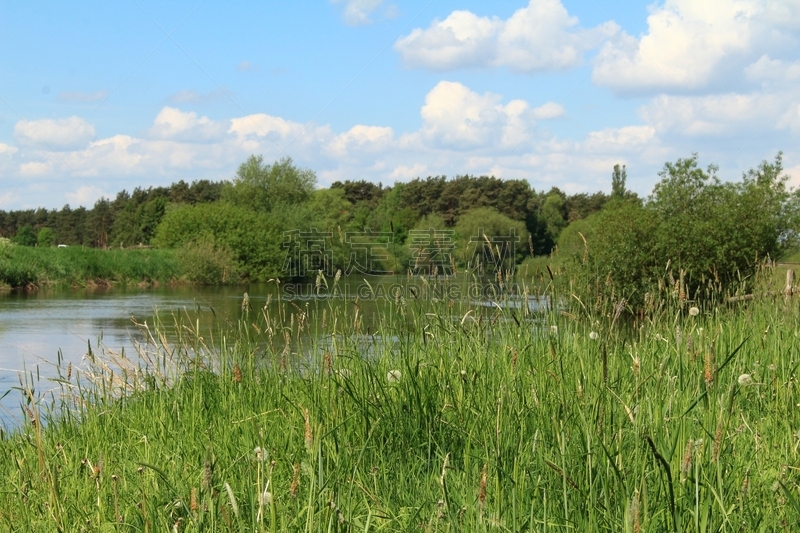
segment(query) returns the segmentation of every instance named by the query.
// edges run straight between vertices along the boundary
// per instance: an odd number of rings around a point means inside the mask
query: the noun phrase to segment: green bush
[[[666,164],[649,200],[643,206],[634,200],[610,201],[598,216],[587,221],[589,259],[580,271],[589,278],[588,284],[601,293],[625,299],[635,307],[643,305],[645,294],[669,287],[683,300],[700,298],[700,288],[717,294],[732,291],[734,287],[747,289],[760,262],[767,258],[778,258],[794,243],[797,232],[798,195],[787,189],[787,177],[782,174],[782,161],[780,153],[773,163],[765,162],[744,174],[740,182],[720,182],[713,165],[704,171],[698,167],[696,154],[689,158]]]
[[[211,236],[203,236],[197,240],[185,244],[181,249],[178,256],[183,276],[188,280],[196,283],[208,285],[232,283],[237,283],[240,279],[241,268],[236,261],[234,253],[224,246],[216,243]]]
[[[262,281],[281,276],[286,253],[283,247],[284,237],[284,222],[271,213],[257,213],[244,208],[222,202],[198,206],[184,205],[168,212],[156,229],[153,243],[157,246],[167,248],[180,248],[190,243],[208,239],[232,253],[237,264],[241,266],[241,276],[253,281]]]

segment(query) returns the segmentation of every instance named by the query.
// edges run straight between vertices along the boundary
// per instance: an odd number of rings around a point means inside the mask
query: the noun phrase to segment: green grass
[[[142,348],[147,365],[95,353],[91,372],[63,371],[62,380],[47,384],[30,378],[27,387],[55,391],[31,393],[27,423],[0,440],[0,525],[18,531],[794,531],[800,526],[800,420],[796,387],[800,325],[797,302],[778,299],[710,309],[691,317],[686,306],[665,305],[653,316],[628,321],[583,305],[535,317],[497,307],[451,308],[449,302],[396,301],[367,332],[357,304],[313,303],[304,308],[287,301],[274,313],[256,309],[243,314],[239,323],[214,333],[194,331],[192,316],[180,317],[179,338],[166,339],[157,323],[145,329],[150,342]]]
[[[83,286],[95,284],[132,283],[165,283],[178,279],[179,267],[175,251],[169,250],[105,250],[79,247],[57,248],[39,248],[11,245],[0,246],[0,285],[13,288],[33,285],[38,286],[60,285],[71,286]]]

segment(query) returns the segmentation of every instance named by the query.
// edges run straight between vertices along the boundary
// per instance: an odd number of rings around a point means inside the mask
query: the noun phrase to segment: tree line
[[[65,206],[60,209],[37,209],[0,211],[0,235],[27,246],[78,245],[99,248],[151,245],[158,226],[169,211],[188,206],[223,203],[244,208],[262,214],[335,199],[339,212],[336,217],[337,229],[358,230],[368,227],[376,231],[397,231],[396,244],[403,245],[408,231],[421,221],[433,216],[444,227],[453,228],[465,213],[477,208],[490,208],[523,225],[530,235],[533,254],[549,254],[564,227],[601,209],[610,196],[602,192],[569,195],[556,187],[546,191],[537,191],[525,180],[504,180],[491,176],[436,176],[388,186],[364,181],[337,181],[327,189],[316,189],[316,179],[313,172],[295,167],[289,158],[268,166],[258,157],[253,157],[243,164],[234,180],[216,182],[205,180],[196,181],[191,184],[181,181],[166,187],[135,188],[131,193],[124,189],[112,200],[101,198],[90,208]],[[330,220],[324,225],[330,229]]]

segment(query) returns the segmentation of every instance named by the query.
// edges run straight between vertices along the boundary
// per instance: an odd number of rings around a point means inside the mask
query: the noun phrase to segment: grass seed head
[[[299,486],[300,476],[300,471],[301,467],[300,463],[294,463],[294,469],[293,476],[289,491],[291,498],[296,498]]]

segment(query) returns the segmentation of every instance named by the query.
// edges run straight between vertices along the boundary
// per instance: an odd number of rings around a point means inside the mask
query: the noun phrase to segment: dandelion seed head
[[[752,384],[753,382],[752,376],[748,374],[743,374],[739,376],[737,381],[740,386],[747,386]]]
[[[399,382],[402,376],[402,374],[400,370],[395,369],[389,371],[386,378],[389,383],[395,383]]]
[[[552,334],[557,334],[558,332],[558,326],[556,325],[551,325],[550,330]]]
[[[257,446],[254,450],[255,457],[258,462],[263,462],[265,458],[265,456],[264,452],[261,447]]]
[[[595,331],[591,331],[589,334],[589,338],[592,340],[596,340],[599,338],[599,334]]]
[[[699,308],[694,306],[690,308],[689,309],[689,315],[692,316],[698,316],[700,312]]]

